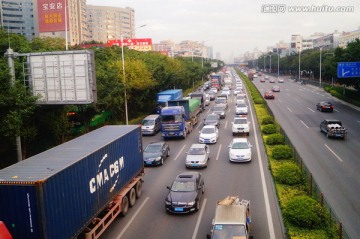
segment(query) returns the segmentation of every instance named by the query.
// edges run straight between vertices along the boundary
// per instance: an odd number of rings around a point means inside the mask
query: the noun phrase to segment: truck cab
[[[250,226],[251,222],[250,211],[250,201],[244,199],[240,200],[238,196],[229,196],[224,199],[217,202],[215,213],[215,216],[212,223],[212,227],[211,234],[206,235],[208,239],[230,239],[237,238],[246,239],[253,238],[250,235]]]

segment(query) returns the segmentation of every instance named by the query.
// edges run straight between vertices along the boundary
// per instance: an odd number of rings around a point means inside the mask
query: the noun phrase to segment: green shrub
[[[274,174],[275,180],[279,182],[280,183],[288,185],[296,185],[302,182],[302,176],[300,168],[294,163],[292,162],[285,162],[276,169],[276,171],[274,171]]]
[[[261,125],[274,124],[274,118],[271,116],[267,116],[263,118],[261,122]]]
[[[272,134],[276,133],[276,129],[277,130],[275,125],[273,124],[266,124],[268,125],[264,125],[262,128],[262,132],[265,134]]]
[[[264,100],[263,99],[259,97],[255,97],[253,100],[255,105],[256,104],[263,104],[264,102]]]
[[[282,135],[278,133],[274,134],[272,134],[267,137],[265,141],[266,144],[269,145],[284,144],[285,142],[285,137]]]
[[[275,145],[272,151],[272,157],[275,159],[290,159],[292,156],[292,149],[287,145],[277,145],[276,147]]]
[[[310,229],[321,228],[325,226],[325,216],[326,214],[324,208],[320,206],[317,201],[308,196],[296,196],[288,202],[284,210],[284,215],[285,219],[289,221],[292,224],[299,227],[306,228]]]

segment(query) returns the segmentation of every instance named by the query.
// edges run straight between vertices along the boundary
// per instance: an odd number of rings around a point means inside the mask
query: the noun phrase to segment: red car
[[[275,94],[271,91],[267,91],[266,93],[265,91],[264,98],[267,99],[275,99]]]

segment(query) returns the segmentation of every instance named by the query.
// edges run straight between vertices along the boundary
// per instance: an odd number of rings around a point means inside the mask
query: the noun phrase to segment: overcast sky
[[[279,1],[271,0],[228,0],[224,1],[214,0],[87,0],[87,4],[103,6],[130,7],[135,10],[136,26],[148,25],[135,31],[137,38],[151,38],[154,43],[170,39],[178,43],[183,40],[205,41],[205,45],[213,47],[214,53],[220,52],[222,60],[229,62],[229,60],[255,48],[265,52],[267,46],[273,46],[281,40],[290,42],[292,34],[301,34],[305,37],[317,32],[331,33],[335,30],[341,31],[352,31],[360,28],[360,0],[286,0]],[[353,7],[353,12],[343,12],[333,13],[324,11],[320,12],[290,12],[289,6],[313,6],[331,7],[348,6]],[[267,13],[274,10],[274,3],[286,7],[279,13]]]

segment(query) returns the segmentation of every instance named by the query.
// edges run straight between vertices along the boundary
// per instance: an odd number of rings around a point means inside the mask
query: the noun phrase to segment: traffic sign
[[[360,77],[360,62],[338,62],[337,65],[337,77],[340,78],[345,78]]]

